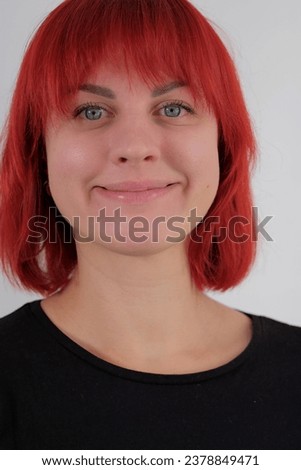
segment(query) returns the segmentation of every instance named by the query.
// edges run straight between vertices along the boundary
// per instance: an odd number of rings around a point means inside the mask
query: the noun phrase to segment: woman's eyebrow
[[[98,85],[88,83],[80,86],[79,90],[88,92],[104,97],[111,99],[116,99],[116,94],[109,88]],[[153,97],[157,97],[167,93],[174,89],[186,86],[184,82],[176,81],[157,87],[152,91],[151,96]]]
[[[151,94],[152,97],[157,97],[167,93],[173,90],[174,89],[186,86],[186,83],[178,81],[175,81],[168,84],[163,85],[154,89]]]
[[[91,84],[87,83],[89,84],[84,84],[79,87],[79,90],[88,92],[101,96],[112,99],[116,99],[116,95],[115,94],[111,89],[97,85]]]

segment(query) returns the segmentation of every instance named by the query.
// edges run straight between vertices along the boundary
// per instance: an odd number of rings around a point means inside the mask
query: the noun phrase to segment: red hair
[[[28,220],[34,216],[49,217],[49,207],[54,205],[43,184],[47,177],[47,170],[44,131],[51,112],[65,113],[68,100],[103,61],[118,61],[123,58],[128,69],[133,68],[147,84],[157,84],[168,75],[187,83],[195,98],[203,98],[216,116],[219,126],[220,183],[216,197],[204,221],[193,230],[187,249],[192,278],[199,289],[225,290],[238,284],[247,274],[254,259],[256,247],[252,225],[252,201],[250,185],[250,175],[256,152],[256,143],[234,64],[226,48],[206,18],[186,0],[65,0],[44,20],[28,46],[20,70],[4,135],[0,176],[1,190],[0,213],[0,258],[4,272],[14,284],[47,295],[66,286],[77,263],[76,242],[66,243],[63,236],[64,228],[72,232],[72,228],[63,217],[64,227],[50,219],[50,230],[56,231],[57,243],[49,243],[48,239],[36,244],[26,242],[29,234]],[[248,224],[235,224],[236,241],[245,234],[244,242],[236,242],[229,232],[224,242],[214,239],[223,227],[229,227],[229,221],[237,215],[244,217]],[[210,217],[219,216],[219,221],[208,228]]]

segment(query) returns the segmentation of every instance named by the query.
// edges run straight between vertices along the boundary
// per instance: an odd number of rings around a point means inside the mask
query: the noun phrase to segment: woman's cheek
[[[65,133],[60,133],[57,135],[53,134],[48,136],[48,143],[46,140],[46,145],[48,168],[48,173],[51,186],[57,190],[61,189],[65,191],[70,188],[76,183],[78,185],[80,181],[87,181],[95,175],[100,159],[96,152],[95,148],[90,141],[81,137],[71,136]]]

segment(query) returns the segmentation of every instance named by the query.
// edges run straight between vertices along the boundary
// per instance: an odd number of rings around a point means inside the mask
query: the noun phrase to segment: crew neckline
[[[147,372],[129,369],[109,362],[91,353],[70,338],[57,327],[50,319],[40,304],[43,299],[39,299],[27,304],[31,312],[47,333],[51,334],[61,346],[68,350],[93,366],[119,378],[145,383],[173,385],[174,384],[189,384],[211,379],[227,373],[239,366],[250,357],[257,344],[260,334],[260,317],[237,309],[237,311],[246,315],[252,320],[252,336],[250,341],[246,347],[240,354],[230,361],[216,368],[198,372],[179,374],[166,374]]]

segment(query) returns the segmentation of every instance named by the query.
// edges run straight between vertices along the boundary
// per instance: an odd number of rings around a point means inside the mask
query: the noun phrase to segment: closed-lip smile
[[[151,190],[156,189],[161,189],[172,185],[177,183],[165,181],[153,181],[148,180],[140,182],[134,181],[127,181],[116,183],[109,184],[104,186],[99,186],[106,190],[120,192],[139,192]]]
[[[105,186],[99,185],[94,187],[96,192],[103,198],[118,201],[125,204],[132,204],[137,205],[149,202],[173,192],[175,187],[179,186],[178,182],[171,183],[170,181],[153,181],[126,181],[118,183],[108,184]]]

